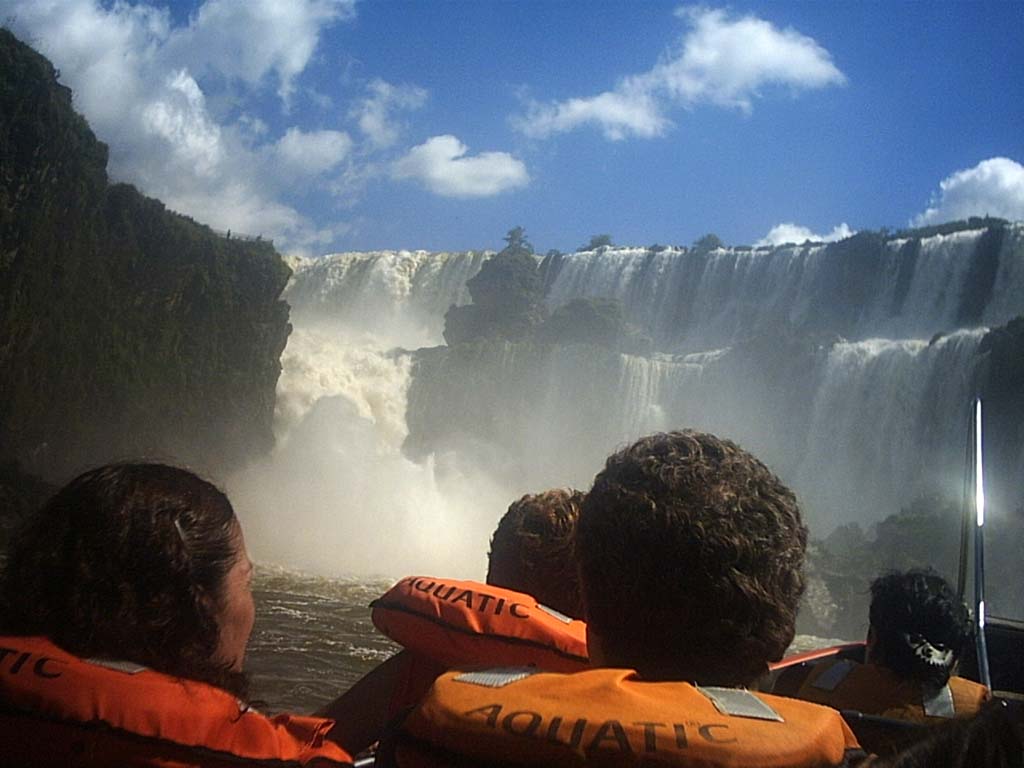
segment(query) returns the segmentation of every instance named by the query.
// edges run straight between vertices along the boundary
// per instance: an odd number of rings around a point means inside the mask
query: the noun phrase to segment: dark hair
[[[903,573],[894,572],[881,576],[871,584],[870,622],[875,638],[871,658],[901,676],[935,688],[945,685],[971,631],[968,611],[945,579],[931,569],[915,569]]]
[[[1018,702],[1010,702],[1017,707],[1016,717],[1010,713],[1007,701],[994,700],[987,702],[972,718],[957,718],[928,728],[923,738],[892,756],[883,758],[871,763],[872,768],[1018,768],[1024,764],[1024,727]]]
[[[578,571],[572,555],[576,524],[584,494],[580,491],[556,489],[533,495],[526,495],[511,504],[499,523],[491,539],[487,580],[489,584],[528,593],[545,605],[574,618],[582,617]]]
[[[16,535],[0,584],[0,623],[5,632],[22,635],[44,635],[69,652],[85,657],[105,657],[135,662],[161,672],[211,683],[243,696],[246,686],[245,676],[214,660],[220,638],[217,620],[225,577],[237,557],[237,522],[230,502],[216,487],[185,470],[158,464],[108,464],[84,473],[60,489]]]
[[[760,461],[730,441],[693,430],[648,436],[609,457],[585,499],[578,524],[576,546],[587,620],[599,637],[608,664],[634,668],[650,679],[682,679],[715,685],[748,684],[765,671],[766,662],[781,658],[795,634],[795,619],[803,586],[802,565],[807,536],[794,494]]]

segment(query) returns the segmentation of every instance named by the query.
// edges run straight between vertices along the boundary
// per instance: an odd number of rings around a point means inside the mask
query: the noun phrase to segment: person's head
[[[577,568],[572,554],[576,523],[584,494],[573,490],[556,489],[533,495],[526,495],[511,504],[499,523],[491,539],[487,580],[489,584],[530,594],[541,603],[571,617],[578,618],[582,616]]]
[[[609,457],[584,501],[577,528],[576,549],[592,659],[602,666],[632,667],[649,679],[678,679],[713,685],[746,685],[765,671],[767,662],[780,659],[794,636],[796,614],[804,585],[802,568],[807,536],[794,494],[760,461],[730,441],[693,430],[648,436]]]
[[[932,570],[916,569],[905,572],[893,572],[880,577],[871,584],[870,626],[868,649],[869,660],[887,667],[900,676],[926,685],[940,687],[946,683],[964,644],[970,636],[971,628],[967,609],[946,580]]]
[[[242,694],[246,683],[241,667],[255,614],[250,585],[252,570],[239,524],[227,496],[209,483],[184,470],[158,464],[123,464],[107,465],[82,474],[60,489],[27,523],[14,540],[0,584],[0,621],[8,634],[42,634],[75,655],[129,660],[168,674],[209,682]]]
[[[970,718],[954,718],[929,728],[913,743],[896,753],[870,762],[871,768],[1020,768],[1024,763],[1024,725],[1019,702],[1005,702],[997,699],[987,702],[976,715]],[[1010,706],[1014,707],[1016,714],[1011,713]]]

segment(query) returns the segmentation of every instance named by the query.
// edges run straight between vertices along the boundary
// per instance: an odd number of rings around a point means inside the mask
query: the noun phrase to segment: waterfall
[[[611,297],[623,301],[630,320],[645,329],[663,350],[698,350],[725,345],[760,329],[790,327],[806,331],[830,331],[856,341],[874,337],[922,338],[961,327],[959,314],[979,243],[986,230],[978,229],[916,239],[852,239],[839,243],[752,249],[717,248],[708,252],[683,249],[609,248],[563,255],[547,295],[551,308],[578,297]],[[1024,224],[1009,225],[995,261],[998,265],[980,316],[973,325],[1000,325],[1024,311]]]
[[[440,343],[445,313],[451,304],[461,305],[470,301],[465,285],[491,252],[475,251],[452,253],[435,253],[419,250],[332,254],[300,265],[286,291],[285,298],[292,306],[297,320],[313,318],[321,322],[328,321],[350,329],[355,328],[379,333],[385,327],[393,345],[411,348]]]
[[[621,299],[628,317],[654,339],[657,352],[645,357],[589,345],[554,346],[530,341],[441,346],[445,310],[469,301],[465,284],[490,254],[407,251],[338,254],[298,265],[286,295],[293,308],[294,331],[282,360],[275,455],[237,480],[240,497],[256,519],[255,536],[284,562],[314,563],[320,571],[396,573],[416,567],[482,576],[490,531],[508,504],[522,494],[559,486],[586,488],[612,450],[649,432],[693,426],[730,437],[762,458],[798,493],[813,531],[822,536],[839,522],[876,522],[929,491],[960,495],[966,404],[978,386],[980,346],[987,328],[1024,313],[1024,224],[996,231],[979,229],[920,237],[857,236],[841,243],[792,245],[769,249],[606,248],[547,259],[543,265],[549,309],[581,296]],[[279,509],[287,509],[300,523],[279,531]]]
[[[971,398],[976,390],[974,367],[977,349],[985,330],[959,331],[934,341],[873,339],[860,342],[836,344],[830,352],[811,408],[812,414],[807,448],[794,480],[807,505],[815,511],[820,522],[832,525],[851,520],[877,519],[929,491],[957,499],[962,494],[964,452]]]
[[[228,485],[258,561],[290,564],[327,575],[372,574],[390,577],[411,571],[482,578],[490,533],[510,500],[508,489],[473,471],[460,456],[440,451],[421,462],[411,461],[401,450],[407,434],[406,401],[412,366],[410,355],[395,347],[440,343],[446,307],[464,300],[465,281],[477,271],[485,253],[437,254],[404,251],[337,255],[299,265],[285,294],[294,307],[294,329],[284,353],[277,393],[274,453],[230,478]]]

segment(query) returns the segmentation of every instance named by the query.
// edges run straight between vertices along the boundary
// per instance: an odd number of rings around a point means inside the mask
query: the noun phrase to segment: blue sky
[[[936,222],[985,212],[1024,220],[1024,2],[787,2],[696,5],[652,1],[355,2],[351,0],[212,0],[172,3],[81,0],[0,0],[0,19],[52,59],[99,137],[111,146],[111,175],[216,228],[273,237],[281,250],[307,253],[394,248],[449,250],[499,247],[506,229],[521,224],[538,250],[570,250],[606,232],[617,244],[686,244],[711,231],[731,245],[840,236],[855,230]]]

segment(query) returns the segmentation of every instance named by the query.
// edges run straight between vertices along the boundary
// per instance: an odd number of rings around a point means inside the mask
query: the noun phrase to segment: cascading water
[[[982,314],[966,324],[959,316],[977,246],[985,230],[969,230],[910,241],[906,239],[868,240],[844,253],[842,244],[789,246],[772,249],[715,249],[707,251],[676,249],[613,248],[562,255],[548,293],[549,306],[557,306],[577,297],[613,297],[622,301],[631,320],[649,332],[659,347],[666,350],[698,350],[725,345],[760,328],[790,327],[811,331],[832,331],[854,341],[869,338],[922,338],[968,325],[1000,326],[1021,312],[1024,304],[1024,225],[1009,225],[995,259],[998,264]]]
[[[312,318],[352,329],[368,330],[389,342],[409,349],[441,343],[445,312],[450,305],[467,303],[469,298],[465,285],[491,253],[486,251],[459,253],[432,253],[420,250],[336,254],[298,264],[286,297],[299,321]]]
[[[484,254],[427,254],[423,252],[385,252],[358,257],[346,253],[301,267],[285,296],[296,305],[294,329],[282,359],[275,422],[277,445],[272,455],[237,474],[228,483],[258,559],[328,574],[393,574],[407,569],[478,577],[483,573],[489,534],[508,501],[506,492],[485,477],[465,473],[459,456],[440,452],[422,463],[409,460],[401,451],[407,432],[405,412],[412,360],[399,347],[439,342],[444,310],[463,296],[465,280],[477,270]]]
[[[284,356],[278,406],[279,445],[274,456],[234,484],[259,519],[281,520],[272,509],[288,509],[297,523],[257,534],[275,557],[335,572],[403,572],[418,562],[480,576],[490,529],[512,498],[554,486],[586,487],[608,452],[646,432],[690,426],[732,437],[765,459],[803,497],[808,519],[820,536],[843,521],[872,522],[894,512],[922,492],[958,488],[963,424],[958,415],[977,385],[975,366],[985,325],[1003,323],[1024,311],[1024,225],[1009,225],[995,241],[982,229],[918,239],[855,238],[839,243],[756,249],[611,248],[562,256],[547,268],[549,309],[575,297],[609,296],[623,300],[627,316],[653,338],[661,353],[639,357],[593,346],[498,343],[412,353],[402,351],[440,343],[447,306],[469,302],[464,283],[479,270],[486,253],[380,252],[331,256],[301,266],[287,292],[296,328]],[[785,328],[802,340],[786,343]]]
[[[808,507],[816,511],[818,520],[830,528],[850,520],[873,520],[896,511],[892,506],[930,492],[957,499],[963,488],[965,416],[975,390],[975,356],[984,330],[959,331],[930,343],[919,340],[874,340],[835,344],[830,353],[814,399],[807,447],[794,478]]]
[[[880,240],[857,244],[788,246],[771,250],[718,249],[705,253],[674,249],[621,248],[573,254],[545,264],[549,310],[575,297],[619,297],[629,318],[653,339],[658,352],[641,357],[594,345],[555,346],[527,341],[441,346],[446,309],[470,301],[464,283],[480,269],[485,253],[431,254],[422,251],[342,254],[300,264],[287,293],[295,327],[282,360],[277,402],[277,447],[271,456],[233,477],[228,485],[260,567],[257,586],[260,608],[250,665],[266,700],[303,710],[326,701],[391,652],[368,621],[365,603],[385,586],[367,578],[422,572],[482,578],[489,536],[508,503],[521,494],[561,485],[586,488],[607,455],[618,446],[648,432],[693,426],[733,438],[770,464],[800,496],[813,533],[824,536],[837,522],[876,522],[926,491],[958,495],[962,481],[963,412],[984,367],[985,328],[1024,313],[1024,226],[1013,225],[976,265],[985,232],[971,231],[914,240]],[[820,579],[808,590],[818,633],[829,633],[838,609]],[[1013,460],[1024,473],[1024,453],[1018,444]],[[335,578],[295,575],[294,568]],[[809,647],[825,641],[802,636]]]

